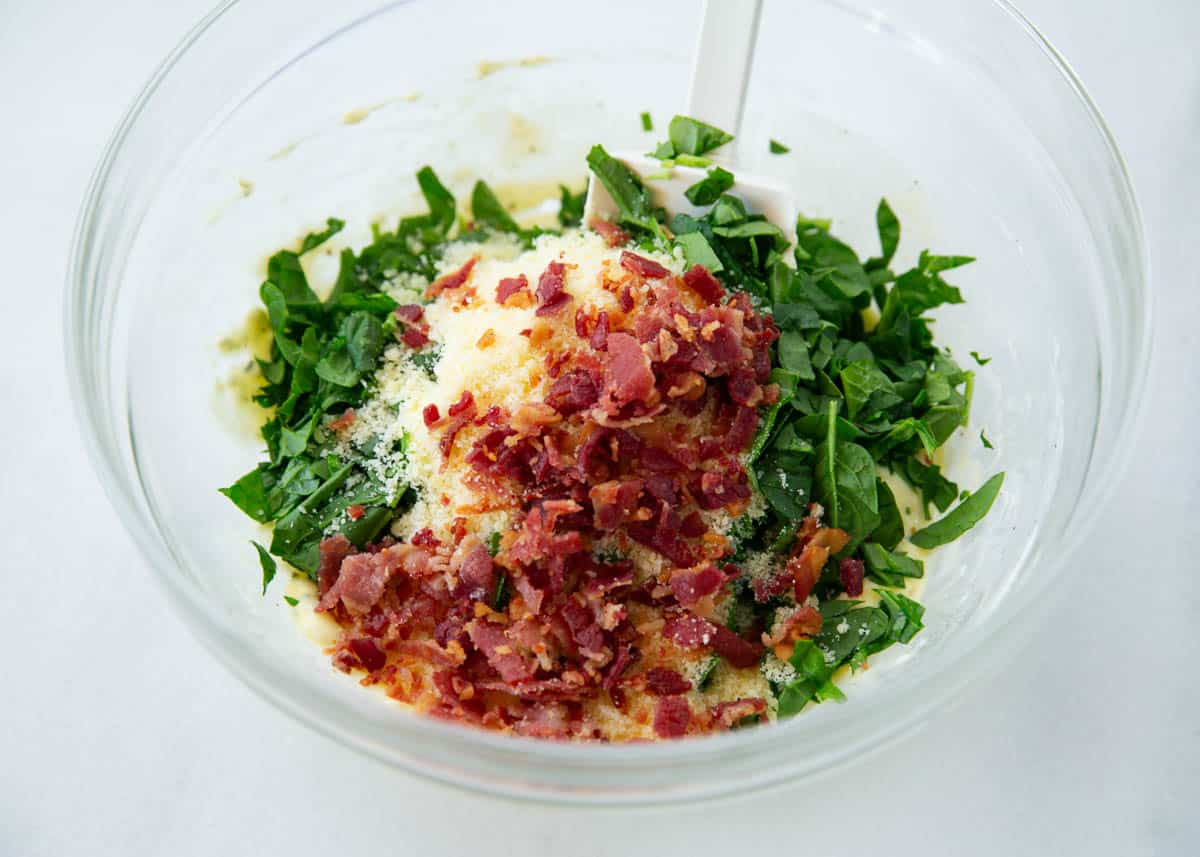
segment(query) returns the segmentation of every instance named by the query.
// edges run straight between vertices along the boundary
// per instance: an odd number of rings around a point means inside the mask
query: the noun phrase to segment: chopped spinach
[[[977,524],[989,511],[1001,488],[1005,475],[1002,471],[994,475],[942,518],[914,534],[910,540],[916,546],[927,549],[933,548],[953,541]]]

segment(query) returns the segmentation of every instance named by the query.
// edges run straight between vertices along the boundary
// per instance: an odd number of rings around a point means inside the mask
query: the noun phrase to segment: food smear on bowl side
[[[922,630],[924,609],[912,596],[924,573],[924,550],[956,538],[985,516],[1000,489],[1001,474],[966,499],[940,468],[940,448],[967,421],[974,376],[933,344],[927,312],[963,298],[942,276],[972,259],[923,253],[909,272],[892,272],[900,225],[885,201],[878,208],[881,254],[863,261],[821,221],[801,218],[792,245],[784,231],[717,187],[696,191],[712,205],[701,218],[662,211],[645,181],[597,145],[587,160],[621,211],[617,222],[580,223],[583,195],[561,188],[556,228],[519,224],[486,183],[477,182],[464,220],[454,198],[428,166],[416,176],[430,211],[403,219],[359,252],[344,249],[334,289],[319,298],[307,283],[299,258],[341,230],[341,220],[272,257],[260,293],[274,335],[270,355],[258,362],[268,459],[222,492],[257,522],[274,525],[269,549],[260,550],[264,592],[281,558],[311,581],[311,595],[291,589],[290,608],[321,617],[333,665],[424,714],[529,737],[610,741],[665,739],[732,729],[795,714],[811,703],[844,699],[835,679]],[[672,134],[703,153],[729,137],[697,122],[697,134]]]

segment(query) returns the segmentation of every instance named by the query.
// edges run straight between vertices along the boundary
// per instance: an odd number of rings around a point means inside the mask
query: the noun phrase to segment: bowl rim
[[[346,731],[233,652],[225,621],[207,604],[197,600],[175,577],[159,573],[158,566],[175,562],[126,483],[128,476],[106,447],[103,413],[88,391],[88,361],[79,346],[86,317],[87,265],[101,197],[123,145],[163,81],[199,39],[242,0],[224,0],[191,28],[156,68],[116,125],[89,180],[71,240],[63,306],[66,372],[75,415],[91,463],[118,515],[174,609],[185,618],[184,624],[251,690],[311,728],[371,756],[431,779],[486,793],[511,797],[595,804],[645,802],[645,792],[568,792],[546,785],[484,781],[462,770],[432,769],[362,735]],[[571,744],[489,733],[423,717],[405,718],[403,731],[508,757],[536,758],[544,764],[599,770],[659,767],[686,758],[689,764],[724,755],[729,748],[763,748],[787,737],[785,725],[678,741],[630,745]],[[1128,236],[1142,293],[1141,324],[1131,331],[1136,346],[1131,351],[1124,408],[1111,415],[1111,433],[1120,437],[1140,429],[1146,375],[1149,371],[1153,309],[1150,271],[1142,215],[1124,157],[1101,113],[1067,60],[1010,0],[990,0],[1032,40],[1079,101],[1113,164],[1131,227]],[[952,680],[918,685],[908,692],[903,714],[871,732],[870,742],[851,739],[813,769],[819,771],[885,743],[910,730],[936,707],[943,707],[955,692],[1010,657],[980,644],[1018,623],[1029,629],[1038,625],[1049,600],[1044,598],[1019,613],[1014,611],[945,665]],[[1106,466],[1107,478],[1098,482],[1085,478],[1094,468],[1095,437],[1079,493],[1093,509],[1108,505],[1131,461],[1131,445],[1116,445]],[[739,780],[736,787],[743,793],[788,778],[800,771],[785,767],[750,782]],[[655,794],[656,803],[718,796],[728,791],[719,788],[700,791]],[[1095,524],[1085,520],[1063,539],[1062,554],[1073,553]],[[969,675],[959,667],[968,655],[980,666]],[[1104,409],[1097,412],[1097,437]],[[385,8],[406,5],[407,0],[398,0]],[[837,721],[825,725],[837,732]]]

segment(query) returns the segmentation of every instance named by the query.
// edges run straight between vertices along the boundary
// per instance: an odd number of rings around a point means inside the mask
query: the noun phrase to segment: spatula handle
[[[689,115],[734,134],[738,134],[760,16],[761,0],[705,0],[699,39],[694,56],[689,101]]]

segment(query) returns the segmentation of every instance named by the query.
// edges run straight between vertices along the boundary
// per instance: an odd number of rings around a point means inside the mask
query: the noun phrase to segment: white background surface
[[[1192,0],[1025,0],[1022,7],[1071,61],[1104,112],[1127,157],[1147,220],[1157,306],[1153,378],[1133,468],[1092,545],[1077,558],[1087,569],[1077,601],[1052,619],[1001,675],[931,720],[921,732],[829,778],[714,807],[623,813],[530,807],[466,794],[379,767],[285,719],[220,668],[174,618],[108,505],[78,442],[62,375],[60,304],[69,235],[86,180],[120,114],[167,49],[208,9],[207,0],[81,2],[0,0],[0,236],[5,252],[0,370],[0,513],[6,550],[0,606],[0,855],[414,854],[615,855],[792,854],[1182,855],[1200,853],[1200,584],[1200,565],[1187,537],[1199,534],[1200,468],[1193,431],[1200,413],[1200,375],[1195,367],[1200,288],[1195,252],[1200,245],[1200,5]]]

